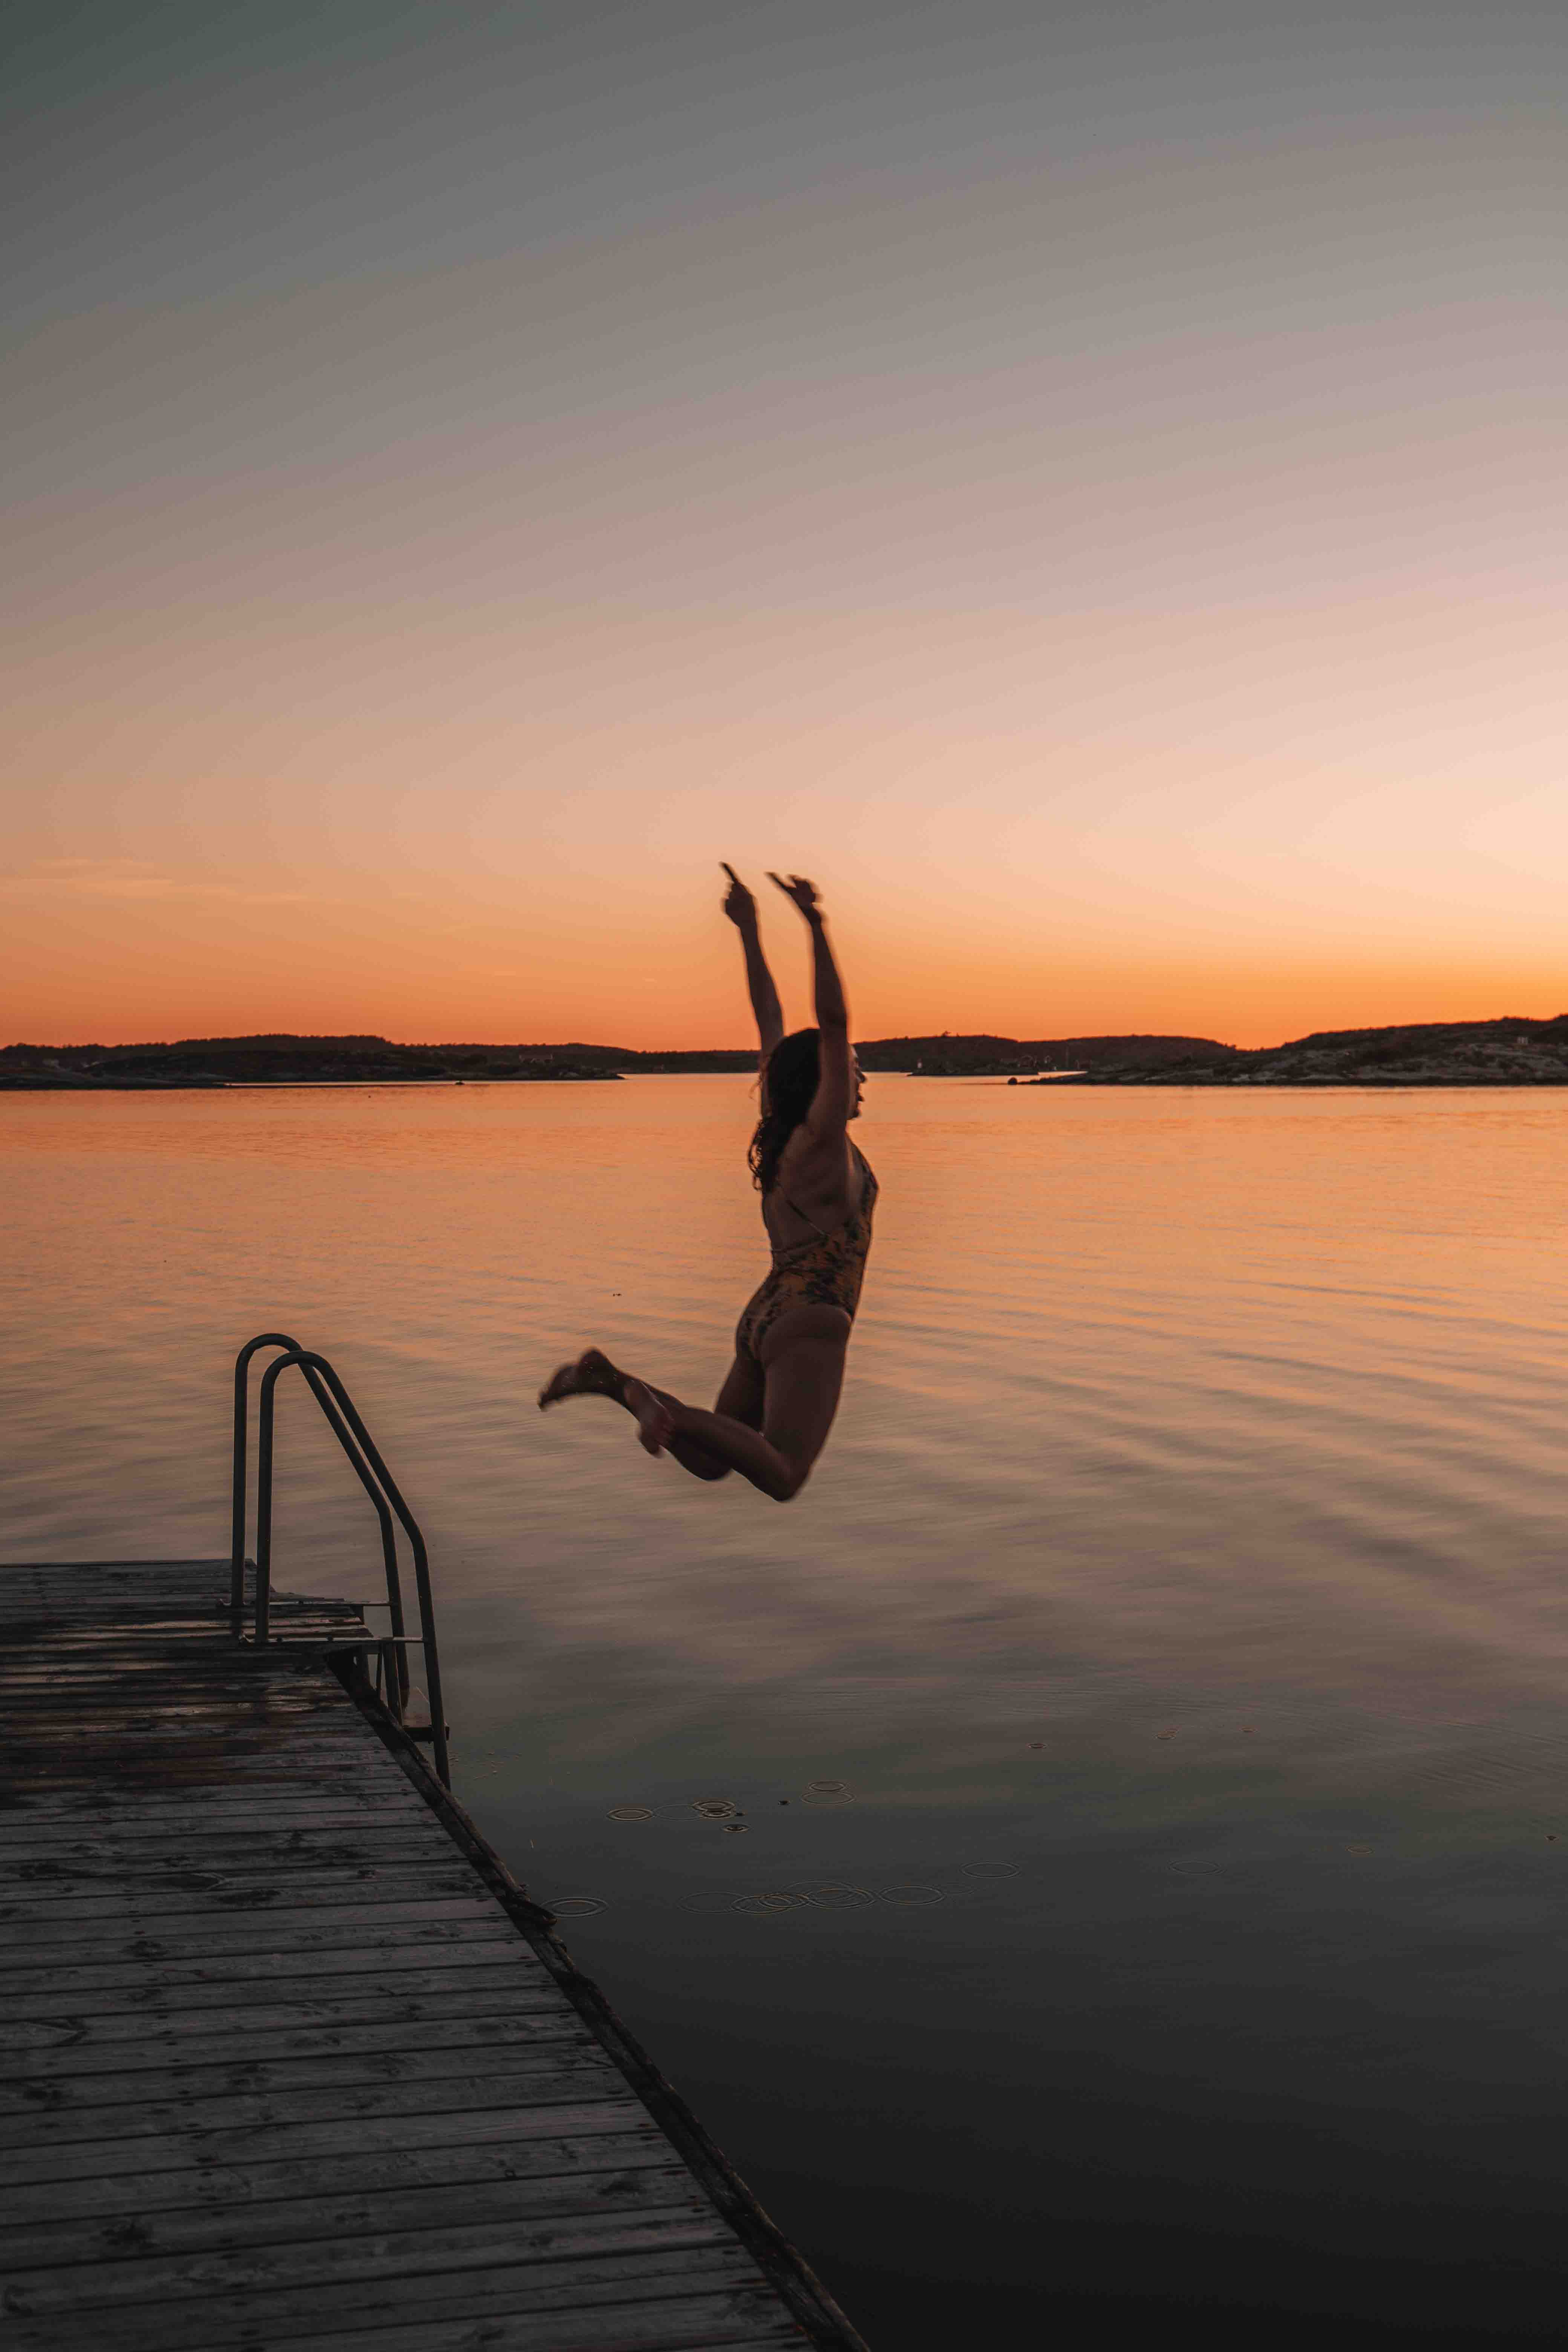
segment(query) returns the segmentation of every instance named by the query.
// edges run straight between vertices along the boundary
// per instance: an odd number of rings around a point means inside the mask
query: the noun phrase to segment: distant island
[[[18,1044],[0,1049],[0,1088],[132,1089],[202,1088],[233,1085],[557,1081],[611,1081],[633,1075],[755,1072],[755,1047],[661,1052],[589,1045],[399,1045],[374,1035],[317,1036],[271,1034],[111,1046],[88,1045],[56,1047]],[[1042,1072],[1156,1067],[1229,1052],[1209,1040],[1150,1035],[1023,1042],[987,1034],[945,1035],[864,1041],[857,1049],[867,1072],[962,1077],[1034,1076]]]
[[[605,1080],[617,1078],[633,1056],[594,1046],[403,1045],[374,1035],[319,1036],[270,1034],[241,1037],[197,1039],[115,1046],[90,1045],[47,1048],[21,1044],[0,1049],[0,1087],[99,1089],[195,1088],[262,1084],[282,1085],[528,1079]]]
[[[1346,1087],[1523,1087],[1568,1084],[1568,1013],[1543,1020],[1507,1017],[1475,1022],[1406,1024],[1317,1033],[1275,1046],[1246,1050],[1212,1041],[1164,1036],[1121,1036],[1021,1043],[989,1037],[902,1040],[859,1049],[865,1067],[924,1069],[927,1075],[1004,1076],[1016,1085]]]
[[[866,1072],[950,1078],[994,1078],[1022,1086],[1511,1087],[1568,1084],[1568,1013],[1547,1020],[1511,1018],[1317,1033],[1278,1046],[1248,1050],[1198,1037],[1138,1034],[1022,1041],[991,1034],[947,1034],[865,1041],[857,1049]],[[398,1045],[379,1036],[310,1036],[279,1034],[113,1046],[14,1045],[0,1049],[0,1090],[171,1090],[244,1085],[612,1081],[634,1075],[753,1072],[754,1048],[655,1052],[588,1045]]]
[[[1460,1023],[1399,1024],[1377,1028],[1319,1032],[1277,1046],[1249,1050],[1218,1047],[1194,1051],[1182,1058],[1132,1056],[1085,1069],[1075,1078],[1049,1078],[1041,1083],[1317,1087],[1436,1087],[1568,1086],[1568,1013],[1547,1020],[1504,1018]]]
[[[1153,1069],[1227,1055],[1233,1049],[1214,1041],[1178,1035],[1134,1034],[1021,1041],[986,1034],[956,1035],[942,1034],[859,1042],[856,1050],[867,1073],[900,1073],[943,1077],[1016,1076],[1021,1080],[1043,1073],[1098,1074],[1131,1068]]]

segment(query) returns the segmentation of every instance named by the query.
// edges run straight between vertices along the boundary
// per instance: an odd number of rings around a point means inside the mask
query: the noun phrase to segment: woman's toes
[[[600,1349],[589,1349],[575,1361],[560,1366],[538,1396],[542,1411],[556,1402],[586,1394],[600,1394],[614,1398],[617,1394],[618,1375],[609,1359]]]

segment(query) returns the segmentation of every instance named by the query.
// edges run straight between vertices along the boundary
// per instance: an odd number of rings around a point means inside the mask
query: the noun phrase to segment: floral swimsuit
[[[774,1248],[772,1270],[743,1309],[736,1331],[737,1351],[759,1360],[764,1335],[780,1316],[797,1307],[815,1305],[840,1307],[853,1319],[858,1302],[871,1236],[872,1218],[879,1190],[875,1175],[858,1148],[850,1145],[863,1175],[863,1190],[859,1203],[847,1218],[830,1231],[822,1230],[784,1194],[784,1203],[812,1227],[817,1237],[783,1251]]]

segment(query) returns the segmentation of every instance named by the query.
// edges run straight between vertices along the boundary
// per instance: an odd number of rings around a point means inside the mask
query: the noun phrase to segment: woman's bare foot
[[[600,1349],[589,1349],[574,1363],[561,1366],[538,1395],[541,1411],[566,1398],[582,1395],[603,1395],[626,1406],[637,1418],[640,1443],[650,1454],[660,1455],[674,1433],[674,1422],[664,1402],[640,1381],[622,1373]]]
[[[542,1411],[568,1397],[593,1394],[605,1396],[623,1402],[623,1377],[602,1350],[590,1347],[575,1362],[561,1366],[539,1394],[539,1406]]]
[[[622,1400],[637,1420],[640,1444],[651,1455],[659,1456],[674,1433],[674,1423],[668,1410],[659,1398],[639,1381],[628,1376],[623,1378],[620,1392]]]

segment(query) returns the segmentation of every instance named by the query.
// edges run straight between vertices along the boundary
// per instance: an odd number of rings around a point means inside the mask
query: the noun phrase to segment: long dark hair
[[[815,1026],[785,1035],[772,1052],[763,1073],[761,1095],[762,1113],[749,1146],[748,1161],[757,1189],[766,1196],[777,1182],[780,1160],[790,1137],[807,1115],[817,1089],[820,1069],[820,1032]]]

